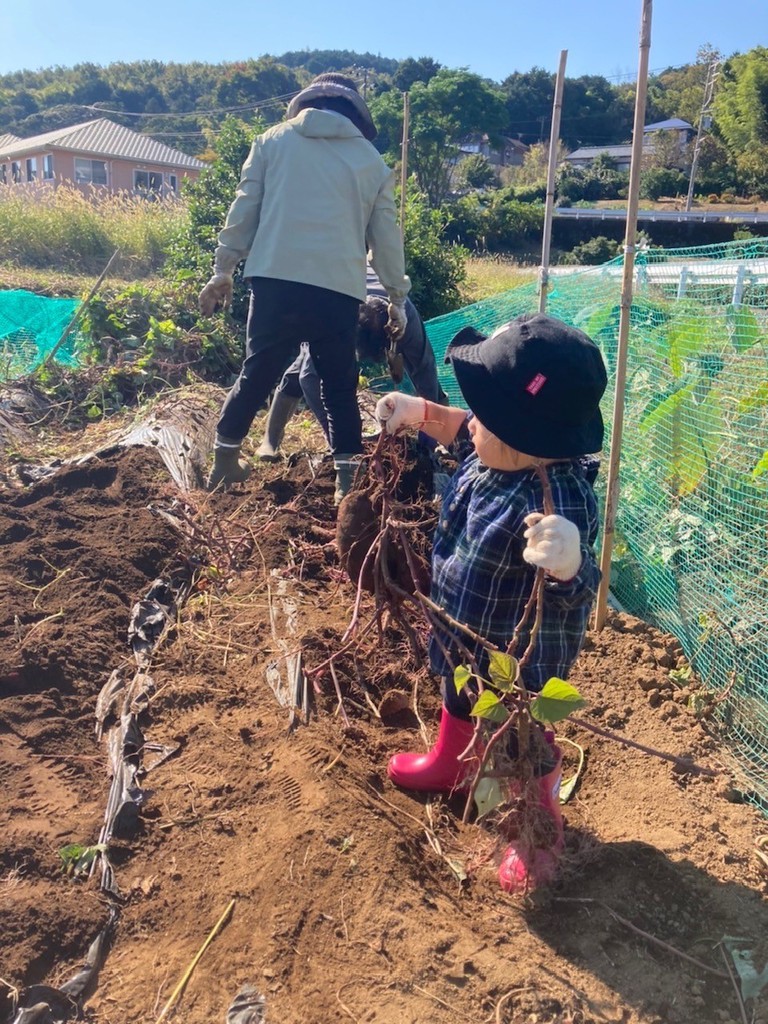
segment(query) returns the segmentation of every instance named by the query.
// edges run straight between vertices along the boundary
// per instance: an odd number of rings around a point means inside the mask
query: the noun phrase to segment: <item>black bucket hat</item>
[[[356,116],[354,120],[365,138],[370,141],[376,138],[378,133],[368,106],[360,95],[352,78],[340,74],[329,72],[317,76],[310,84],[290,101],[286,115],[288,119],[295,117],[305,108],[316,106],[318,100],[329,99],[342,100]]]
[[[543,314],[527,314],[510,321],[488,337],[470,327],[463,328],[449,343],[445,362],[451,362],[462,393],[470,409],[485,427],[505,443],[522,453],[541,458],[571,458],[598,452],[603,443],[603,423],[599,403],[607,384],[606,370],[598,347],[584,332]]]

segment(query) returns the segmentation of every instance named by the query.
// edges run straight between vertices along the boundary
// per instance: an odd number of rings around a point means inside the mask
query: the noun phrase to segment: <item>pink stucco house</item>
[[[11,135],[0,135],[0,184],[15,185],[34,183],[50,183],[53,187],[66,181],[87,191],[92,187],[113,192],[124,192],[149,196],[163,196],[179,192],[182,177],[196,179],[206,163],[153,139],[103,117],[66,128],[61,128],[28,138],[21,138]]]

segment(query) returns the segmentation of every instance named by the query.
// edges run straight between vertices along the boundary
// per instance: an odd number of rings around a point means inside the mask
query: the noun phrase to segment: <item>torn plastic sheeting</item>
[[[741,996],[745,1000],[756,1000],[768,984],[768,962],[764,966],[759,975],[754,965],[754,953],[752,949],[748,948],[752,940],[727,936],[722,940],[730,954],[740,981]]]
[[[128,641],[140,666],[144,663],[164,631],[173,621],[176,610],[176,598],[173,590],[168,582],[162,579],[156,579],[151,585],[145,598],[135,603],[131,611],[128,629]]]
[[[181,396],[175,394],[161,399],[144,422],[137,425],[120,443],[124,446],[147,446],[156,448],[174,481],[180,489],[186,491],[203,487],[207,457],[213,446],[216,421],[220,411],[221,393],[218,389],[200,387]]]
[[[118,917],[118,910],[114,907],[110,907],[110,917],[90,946],[86,955],[84,966],[67,982],[58,988],[45,985],[35,985],[26,990],[25,995],[26,1006],[20,1007],[13,1020],[13,1024],[64,1024],[68,1021],[80,1017],[80,1001],[86,990],[94,980],[104,960],[107,944],[111,940]]]
[[[303,692],[306,688],[302,664],[301,650],[296,641],[298,630],[298,604],[289,591],[289,580],[280,577],[277,570],[271,570],[272,581],[268,585],[270,624],[273,642],[281,652],[281,656],[268,663],[265,670],[266,680],[281,707],[293,709],[304,706]]]
[[[250,984],[245,984],[240,989],[228,1010],[226,1018],[226,1024],[265,1024],[265,997],[259,993],[255,986]]]
[[[101,889],[118,898],[119,890],[109,858],[108,844],[114,836],[126,838],[134,834],[138,825],[139,809],[146,795],[138,780],[151,769],[164,761],[178,750],[178,745],[169,746],[153,743],[148,747],[155,756],[149,764],[143,760],[148,748],[138,718],[155,687],[152,678],[143,670],[155,645],[173,619],[176,607],[177,593],[168,581],[158,578],[151,585],[145,597],[132,607],[127,636],[139,667],[128,684],[124,679],[124,665],[113,672],[102,689],[96,703],[97,735],[105,735],[111,781],[99,843],[108,848],[97,858],[101,868]],[[105,733],[105,723],[113,715],[117,721]]]

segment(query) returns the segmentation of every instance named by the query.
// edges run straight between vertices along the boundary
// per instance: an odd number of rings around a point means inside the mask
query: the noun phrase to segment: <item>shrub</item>
[[[411,298],[423,319],[429,319],[458,308],[461,303],[460,287],[466,276],[465,262],[468,252],[461,246],[447,241],[444,236],[444,215],[441,210],[430,208],[424,195],[414,190],[407,194],[403,227],[404,231],[406,268],[412,283]]]
[[[674,168],[652,167],[642,172],[640,186],[640,194],[643,199],[656,200],[663,196],[673,196],[683,193],[687,193],[688,180],[682,172]]]
[[[463,197],[445,208],[447,216],[446,233],[449,239],[478,250],[494,252],[514,250],[540,233],[543,222],[543,206],[539,204],[523,203],[514,198],[515,190],[503,189],[482,197],[476,195]]]
[[[614,259],[621,251],[621,244],[617,241],[613,240],[601,235],[575,246],[571,252],[564,255],[561,262],[566,264],[587,265],[598,265]]]
[[[120,378],[127,385],[122,393],[123,404],[135,395],[136,391],[161,387],[200,378],[226,384],[239,367],[241,343],[239,327],[229,318],[217,317],[206,320],[198,317],[195,290],[191,286],[167,283],[158,288],[136,282],[123,288],[105,286],[89,304],[80,324],[76,347],[78,356],[85,365],[111,365],[120,370]]]
[[[513,197],[517,200],[524,203],[544,202],[546,198],[546,184],[536,184],[516,186],[512,191]]]
[[[480,189],[498,186],[499,182],[495,172],[486,157],[481,154],[477,153],[469,156],[462,160],[457,169],[457,178],[469,188]]]

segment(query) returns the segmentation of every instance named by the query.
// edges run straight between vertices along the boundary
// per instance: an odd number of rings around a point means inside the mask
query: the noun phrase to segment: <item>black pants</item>
[[[264,278],[251,278],[251,293],[246,334],[246,355],[238,378],[225,401],[217,427],[219,435],[239,441],[246,436],[257,412],[265,405],[270,393],[298,353],[301,342],[307,342],[321,382],[321,394],[328,416],[331,449],[334,454],[354,454],[362,451],[361,421],[357,400],[358,369],[355,351],[355,340],[359,302],[356,298],[307,284]]]

